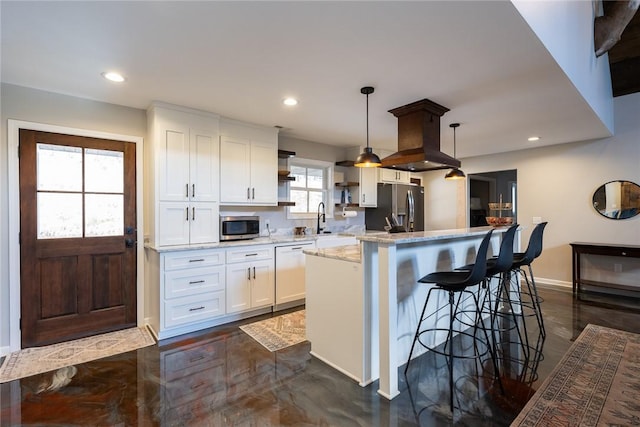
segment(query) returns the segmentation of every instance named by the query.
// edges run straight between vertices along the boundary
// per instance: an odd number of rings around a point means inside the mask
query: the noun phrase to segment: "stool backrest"
[[[525,265],[531,264],[535,258],[536,258],[541,254],[543,246],[543,233],[547,222],[542,222],[537,225],[532,232],[523,260],[520,264]]]
[[[514,259],[513,244],[516,231],[520,224],[511,225],[508,230],[503,233],[499,253],[494,266],[491,272],[495,274],[498,273],[502,273],[510,270]]]
[[[487,262],[486,262],[489,243],[492,236],[493,230],[490,230],[484,237],[479,247],[476,255],[476,259],[472,269],[469,275],[465,281],[469,286],[476,284],[480,282],[485,278],[487,267]]]

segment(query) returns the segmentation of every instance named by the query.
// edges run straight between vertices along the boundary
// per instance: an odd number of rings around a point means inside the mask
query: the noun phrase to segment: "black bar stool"
[[[483,308],[480,304],[475,292],[469,291],[468,288],[480,284],[485,278],[487,267],[486,261],[488,248],[493,230],[490,230],[484,237],[478,249],[476,256],[476,261],[470,270],[462,270],[430,273],[417,281],[421,283],[436,284],[429,289],[404,372],[406,377],[414,350],[417,342],[428,350],[446,357],[449,371],[450,408],[453,412],[454,387],[453,374],[453,358],[478,360],[488,352],[493,362],[494,372],[499,381],[498,369],[488,334],[482,319]],[[448,295],[449,317],[448,329],[435,327],[421,330],[422,325],[433,313],[425,314],[431,295],[433,291],[445,291]],[[468,309],[459,310],[461,299],[464,294],[469,295],[474,304],[475,314],[473,333],[468,332],[464,327],[469,325],[457,317]],[[452,341],[454,334],[462,338],[466,337],[473,339],[474,349],[474,355],[454,354]],[[448,332],[442,350],[430,346],[421,339],[425,334],[436,334],[440,332]],[[482,330],[484,338],[476,336],[478,327]],[[478,343],[484,347],[481,353]],[[454,329],[456,321],[459,327]]]
[[[511,271],[515,273],[521,273],[524,277],[527,290],[524,294],[528,297],[528,301],[523,300],[520,286],[517,287],[519,299],[516,303],[520,304],[523,308],[531,308],[535,317],[542,337],[546,339],[546,333],[541,308],[542,299],[539,297],[531,265],[535,259],[541,255],[543,247],[543,232],[548,222],[542,222],[536,226],[532,232],[526,251],[522,253],[514,253],[514,260]],[[527,272],[524,267],[527,267],[528,273]]]

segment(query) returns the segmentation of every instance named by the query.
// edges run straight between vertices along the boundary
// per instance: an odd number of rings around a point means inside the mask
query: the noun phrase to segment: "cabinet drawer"
[[[165,273],[165,290],[164,295],[165,299],[169,299],[186,296],[200,294],[208,292],[219,291],[225,289],[225,266],[218,266],[216,267],[202,268],[172,271]]]
[[[225,314],[225,291],[214,292],[184,297],[171,300],[164,302],[164,327],[169,328],[193,322],[208,320]]]
[[[185,268],[202,267],[224,264],[224,251],[220,250],[213,251],[209,250],[200,250],[198,251],[189,251],[170,253],[164,255],[164,270],[167,271]]]
[[[271,245],[267,247],[255,247],[251,248],[235,249],[227,250],[226,257],[226,263],[234,263],[268,259],[272,259],[274,255],[274,249]]]

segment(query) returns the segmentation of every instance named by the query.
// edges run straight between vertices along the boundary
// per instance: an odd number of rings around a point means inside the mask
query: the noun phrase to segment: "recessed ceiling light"
[[[116,72],[103,72],[102,75],[104,78],[113,82],[118,82],[118,83],[126,81],[125,80],[125,78],[120,74]]]
[[[533,136],[528,138],[528,141],[533,142],[540,140],[540,137],[536,136]]]
[[[298,104],[298,101],[294,98],[288,97],[290,98],[286,98],[283,100],[283,104],[289,106],[294,106]]]

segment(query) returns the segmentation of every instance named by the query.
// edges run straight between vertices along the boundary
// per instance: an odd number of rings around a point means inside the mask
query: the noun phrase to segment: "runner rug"
[[[543,383],[512,424],[512,426],[568,426],[637,425],[640,421],[640,335],[589,324],[572,345],[561,361]]]
[[[42,347],[36,347],[24,349],[7,355],[0,368],[0,383],[8,382],[13,380],[78,364],[134,350],[155,344],[155,340],[146,327],[138,327],[108,333]]]
[[[239,328],[246,333],[270,351],[272,352],[297,344],[306,340],[306,334],[305,323],[306,319],[305,310],[300,310],[294,312],[264,320],[241,326]]]

